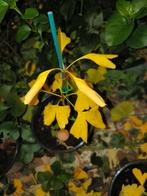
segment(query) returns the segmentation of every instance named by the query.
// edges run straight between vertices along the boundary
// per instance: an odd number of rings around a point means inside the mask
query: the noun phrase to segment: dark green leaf
[[[124,16],[129,16],[133,15],[132,10],[132,5],[130,1],[124,0],[118,0],[116,4],[116,7],[119,13]]]
[[[127,44],[129,46],[133,48],[139,48],[146,47],[147,45],[147,25],[139,25],[135,31],[133,32],[132,36],[128,39]]]
[[[38,172],[37,176],[37,180],[40,181],[38,182],[42,184],[43,183],[46,181],[49,181],[51,177],[51,173],[47,172]]]
[[[63,5],[61,7],[60,12],[63,16],[65,20],[70,20],[74,13],[76,6],[76,1],[70,0],[64,0]]]
[[[63,162],[67,163],[71,163],[75,161],[75,154],[73,153],[66,153],[62,155],[61,154],[60,158]]]
[[[106,26],[105,33],[105,40],[108,45],[111,46],[122,44],[128,37],[131,33],[133,29],[134,25],[134,23],[129,21],[124,17],[119,14],[116,14],[112,16],[108,22]]]
[[[136,13],[137,17],[139,13],[143,12],[144,8],[147,8],[147,0],[142,0],[138,1],[136,0],[132,0],[132,9],[135,15]]]
[[[63,188],[64,187],[64,183],[60,180],[56,178],[52,178],[52,179],[50,183],[51,188],[55,190],[58,190]]]
[[[61,165],[59,161],[54,162],[51,166],[51,168],[55,174],[59,174],[60,173],[62,169]]]
[[[20,99],[19,95],[18,97],[17,94],[14,92],[13,92],[9,94],[6,100],[6,101],[8,105],[9,106],[11,107],[10,111],[12,116],[17,117],[21,116],[25,111],[26,107],[22,102]]]
[[[23,19],[32,19],[38,16],[39,14],[38,10],[35,8],[27,8],[25,11],[25,12],[22,16]]]
[[[19,131],[17,125],[12,121],[5,121],[7,122],[3,122],[0,126],[0,133],[3,133],[3,136],[6,138],[11,138],[16,140],[19,136]]]
[[[7,97],[9,93],[12,88],[12,86],[8,85],[1,85],[0,88],[0,97],[6,98]]]
[[[48,24],[48,19],[46,15],[45,14],[41,14],[35,18],[34,19],[33,21],[34,25],[42,24],[46,25],[44,24]]]
[[[130,133],[133,137],[137,137],[137,136],[139,133],[139,129],[135,128],[134,128],[129,131]]]
[[[27,144],[22,144],[21,149],[19,156],[19,160],[26,164],[32,161],[34,156],[34,152],[38,151],[40,147],[38,144],[33,144],[25,143]]]
[[[43,181],[41,185],[42,188],[44,192],[48,192],[50,187],[50,182],[48,181]]]
[[[16,2],[19,0],[5,0],[9,5],[10,9],[12,9],[16,11],[17,13],[21,15],[21,13],[19,9],[16,4]]]
[[[19,27],[16,35],[16,41],[19,43],[23,41],[28,38],[29,34],[30,36],[31,28],[27,25],[23,25]]]
[[[0,23],[1,23],[7,11],[8,7],[8,3],[2,0],[0,0]]]
[[[139,19],[144,17],[147,16],[147,8],[145,7],[143,8],[136,14],[136,18]]]
[[[35,139],[31,130],[30,126],[27,126],[23,125],[22,130],[22,135],[21,135],[23,140],[29,142],[33,143],[34,141],[35,143]]]
[[[125,140],[124,136],[121,134],[116,134],[112,135],[110,142],[110,146],[111,144],[113,148],[114,147],[119,148],[120,146],[120,148],[124,146]]]

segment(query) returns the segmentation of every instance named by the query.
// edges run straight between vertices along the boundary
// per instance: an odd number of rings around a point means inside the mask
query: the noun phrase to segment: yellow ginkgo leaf
[[[46,106],[45,107],[45,108],[43,112],[44,118],[44,124],[48,126],[52,124],[51,123],[55,120],[56,112],[56,106],[49,104]]]
[[[97,106],[95,102],[90,99],[90,98],[80,91],[78,89],[77,93],[77,97],[75,105],[75,109],[76,111],[80,111],[87,110],[91,107],[91,108]]]
[[[109,54],[109,55],[102,54],[90,53],[88,54],[87,54],[77,59],[71,63],[68,67],[69,67],[76,62],[83,59],[87,59],[92,61],[98,65],[102,66],[103,67],[114,69],[116,68],[116,65],[111,61],[108,59],[112,59],[118,57],[118,55]]]
[[[35,196],[50,196],[50,193],[48,191],[47,193],[43,191],[40,185],[37,185],[36,188],[35,192]]]
[[[140,169],[136,168],[133,168],[132,170],[133,174],[141,185],[143,186],[145,182],[147,179],[147,173],[142,173]]]
[[[82,187],[83,187],[86,192],[88,188],[91,184],[92,182],[92,179],[89,179],[85,181],[82,185]]]
[[[44,115],[44,124],[49,126],[55,119],[55,117],[60,128],[61,129],[65,128],[65,126],[68,122],[68,119],[70,115],[70,107],[67,105],[63,106],[55,105],[48,104],[45,108],[43,113]]]
[[[32,76],[34,73],[36,69],[36,64],[35,63],[31,63],[31,61],[27,61],[25,65],[25,71],[27,75]]]
[[[134,183],[134,184],[125,185],[123,184],[121,191],[119,195],[122,196],[134,196],[132,195],[136,196],[140,196],[144,193],[145,189],[144,187],[140,185],[139,187],[138,185]]]
[[[129,119],[133,122],[135,126],[141,126],[143,122],[142,121],[142,120],[135,116],[130,116]]]
[[[15,191],[13,194],[13,196],[21,195],[21,193],[25,192],[23,191],[23,187],[22,183],[19,179],[15,178],[14,181],[14,186],[16,190]]]
[[[54,70],[56,70],[56,68],[52,69],[51,69],[40,73],[35,82],[33,86],[32,87],[25,96],[24,100],[24,104],[29,104],[33,99],[39,92],[43,86],[47,78],[51,71],[52,72]]]
[[[69,72],[68,72],[71,77],[74,81],[80,91],[88,97],[99,106],[104,107],[106,105],[104,101],[100,95],[95,91],[89,87],[85,81],[75,76]]]
[[[142,151],[147,153],[147,143],[143,143],[145,144],[141,144],[140,147],[140,148]]]
[[[79,180],[87,178],[86,179],[88,178],[88,174],[81,168],[80,167],[76,168],[76,169],[74,173],[74,177]]]
[[[68,105],[64,105],[66,106],[56,106],[56,117],[58,124],[60,128],[61,129],[65,128],[65,125],[68,124],[68,119],[70,115],[70,106]]]
[[[69,181],[68,186],[69,191],[76,193],[81,193],[85,192],[83,188],[81,187],[76,186],[72,181]]]
[[[63,81],[61,73],[57,73],[55,76],[55,80],[53,82],[52,87],[51,85],[51,89],[54,93],[57,89],[61,89]]]
[[[87,143],[88,133],[88,125],[85,119],[85,115],[84,112],[78,112],[78,115],[75,121],[70,130],[70,132],[73,136],[74,134],[74,137],[78,139],[80,138],[84,139],[82,140]]]
[[[97,107],[93,108],[90,110],[86,112],[85,113],[85,119],[92,125],[97,128],[105,128],[105,125],[102,119],[101,113],[99,112]]]
[[[88,135],[88,126],[87,121],[92,125],[96,127],[97,128],[105,128],[105,124],[104,124],[100,113],[97,108],[98,107],[94,108],[93,108],[88,111],[82,112],[78,112],[78,115],[75,121],[70,130],[70,133],[76,137],[77,139],[82,138],[83,141],[87,143]]]
[[[68,38],[64,32],[63,33],[59,27],[58,30],[58,39],[60,47],[61,54],[62,54],[64,49],[66,46],[67,45],[71,42],[71,39],[69,37]]]
[[[100,67],[102,66],[98,67],[97,69],[92,68],[88,69],[87,74],[88,81],[89,81],[94,84],[95,84],[105,79],[104,75],[107,73],[105,72],[107,72],[105,67]]]

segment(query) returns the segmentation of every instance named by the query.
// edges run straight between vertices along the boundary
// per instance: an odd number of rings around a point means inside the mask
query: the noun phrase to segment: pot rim
[[[1,177],[8,173],[10,169],[11,169],[15,162],[15,160],[16,160],[20,150],[21,142],[21,137],[19,137],[16,141],[15,139],[16,145],[15,153],[14,153],[12,161],[10,163],[7,168],[6,167],[0,175],[0,177]]]
[[[134,165],[134,166],[139,164],[142,163],[147,163],[147,159],[141,159],[139,160],[135,160],[128,163],[121,167],[122,168],[117,169],[117,170],[114,175],[111,181],[110,187],[108,192],[108,196],[112,196],[112,193],[111,195],[114,185],[114,184],[118,176],[128,167]]]

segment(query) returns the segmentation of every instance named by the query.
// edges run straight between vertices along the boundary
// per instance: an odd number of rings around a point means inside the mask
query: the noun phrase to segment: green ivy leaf
[[[38,172],[37,175],[37,180],[40,181],[38,182],[42,184],[43,183],[46,181],[49,181],[51,177],[51,173],[47,172]]]
[[[110,115],[111,113],[111,118],[113,122],[118,121],[124,118],[128,117],[128,115],[132,112],[134,108],[132,103],[128,101],[124,101],[120,103],[115,107],[111,110]]]
[[[147,45],[147,25],[139,25],[133,33],[132,36],[128,39],[127,44],[129,46],[132,48],[139,48],[146,47]]]
[[[21,116],[25,111],[26,107],[21,101],[19,97],[15,92],[11,92],[8,96],[6,100],[7,104],[7,105],[11,107],[10,112],[12,116],[17,117]]]
[[[18,139],[19,135],[19,131],[17,125],[12,121],[5,121],[7,122],[3,122],[0,126],[0,133],[3,133],[4,138],[11,138],[15,140]]]
[[[23,19],[27,20],[28,19],[32,19],[38,16],[39,14],[38,10],[35,8],[27,8],[25,11],[25,12],[22,16]]]
[[[124,136],[121,134],[116,134],[112,135],[110,142],[110,146],[111,144],[113,148],[114,147],[119,148],[124,146],[125,140]]]
[[[54,162],[51,166],[51,168],[55,174],[57,174],[61,173],[62,168],[60,163],[61,162],[58,161]]]
[[[25,143],[27,144],[22,144],[21,149],[19,156],[19,160],[24,163],[27,164],[32,161],[34,157],[34,153],[38,151],[40,148],[41,147],[37,144],[33,144]]]
[[[133,14],[132,5],[130,1],[124,0],[118,0],[116,3],[116,7],[119,13],[124,16],[132,16]]]
[[[23,125],[22,129],[22,133],[21,136],[24,141],[32,143],[35,142],[35,139],[31,130],[30,126],[26,125],[27,126]]]
[[[12,86],[8,85],[3,85],[1,86],[0,87],[0,97],[7,98],[7,97],[10,92],[12,88]]]
[[[22,15],[21,11],[19,9],[16,4],[17,1],[18,3],[18,0],[4,0],[9,4],[9,8],[15,10],[18,14]]]
[[[131,33],[134,27],[134,22],[132,22],[128,20],[124,17],[117,13],[113,15],[108,22],[106,26],[105,33],[105,40],[108,45],[111,46],[122,44],[128,37]]]
[[[23,41],[28,38],[29,34],[30,36],[31,28],[27,25],[23,25],[19,27],[16,35],[16,41],[19,43]]]
[[[132,0],[132,8],[135,15],[136,13],[136,17],[139,13],[143,12],[144,8],[147,8],[147,1],[145,0],[136,1],[138,0]]]
[[[2,0],[0,0],[0,23],[1,23],[7,11],[9,5],[8,4],[8,3]]]

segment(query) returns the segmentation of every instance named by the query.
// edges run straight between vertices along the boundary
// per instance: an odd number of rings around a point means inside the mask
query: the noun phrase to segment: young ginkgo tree
[[[102,119],[101,113],[99,111],[99,107],[103,107],[106,105],[103,99],[97,92],[93,90],[92,86],[84,80],[74,75],[76,73],[72,73],[70,67],[75,63],[83,59],[91,60],[99,66],[107,68],[115,69],[115,64],[110,60],[117,57],[117,55],[111,54],[103,54],[89,53],[73,61],[70,65],[66,66],[62,69],[60,68],[56,68],[50,69],[40,73],[33,85],[24,98],[24,103],[27,104],[34,105],[38,104],[39,100],[38,99],[38,95],[41,91],[49,94],[53,97],[52,100],[54,100],[55,96],[59,99],[55,105],[53,101],[49,102],[44,109],[43,114],[43,119],[44,125],[50,126],[56,121],[60,130],[65,130],[67,125],[68,125],[69,121],[73,114],[73,110],[77,113],[73,123],[70,128],[69,133],[73,135],[77,139],[81,138],[85,142],[87,143],[88,135],[88,123],[97,128],[105,128],[105,125]],[[58,30],[58,38],[60,46],[60,51],[62,55],[65,48],[72,40],[64,33]],[[54,76],[54,81],[50,84],[47,83],[47,79],[50,75],[51,71]],[[45,85],[47,85],[50,87],[46,89],[48,90],[43,90]],[[69,98],[74,95],[74,98],[71,99]]]

